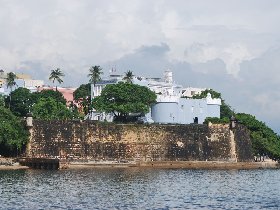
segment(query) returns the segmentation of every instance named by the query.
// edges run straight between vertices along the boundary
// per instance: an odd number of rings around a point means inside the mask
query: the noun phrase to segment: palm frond
[[[63,80],[60,78],[65,76],[64,73],[59,69],[61,68],[56,68],[58,69],[51,70],[50,77],[49,75],[49,80],[52,80],[53,84],[56,80],[59,84],[63,83]]]
[[[88,77],[90,77],[89,81],[95,85],[96,83],[97,82],[101,80],[101,75],[103,74],[102,69],[100,66],[92,66],[89,70],[90,74],[89,72]]]

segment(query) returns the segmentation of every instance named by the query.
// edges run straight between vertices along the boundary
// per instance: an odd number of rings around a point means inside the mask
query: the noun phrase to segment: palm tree
[[[64,73],[59,69],[61,68],[56,68],[58,69],[51,70],[50,77],[49,75],[49,80],[53,80],[52,81],[54,85],[55,79],[59,84],[63,83],[63,79],[62,81],[61,77],[65,76]],[[57,90],[57,85],[56,87],[56,92]]]
[[[88,77],[90,77],[90,78],[89,82],[93,84],[93,88],[92,89],[94,88],[97,82],[101,80],[101,75],[103,74],[102,69],[100,66],[92,66],[91,68],[90,66]],[[91,91],[91,100],[93,97],[93,91]]]
[[[133,77],[134,76],[132,71],[128,70],[125,74],[124,78],[122,79],[124,80],[128,83],[132,83]]]
[[[15,80],[16,78],[16,74],[12,72],[10,72],[7,74],[6,83],[7,88],[10,88],[10,98],[9,107],[10,109],[11,101],[11,94],[13,86],[17,85],[16,84]]]
[[[7,75],[6,82],[7,88],[10,88],[12,91],[12,87],[16,85],[15,78],[16,80],[16,76],[15,73],[11,72],[10,71]]]

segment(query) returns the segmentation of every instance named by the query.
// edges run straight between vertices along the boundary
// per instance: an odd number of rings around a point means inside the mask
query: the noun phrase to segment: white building
[[[44,86],[44,82],[45,81],[41,80],[25,79],[24,82],[24,88],[30,89],[29,90],[32,92],[39,90],[37,89]]]
[[[164,74],[164,79],[158,78],[150,78],[140,77],[134,76],[132,82],[139,85],[148,87],[149,89],[153,91],[158,95],[158,99],[161,100],[171,98],[173,96],[177,98],[182,96],[182,86],[180,85],[176,85],[173,81],[172,76],[172,72],[170,71],[165,71]],[[92,94],[93,98],[100,95],[102,91],[108,83],[109,84],[115,84],[119,82],[124,81],[123,79],[124,75],[116,74],[111,74],[108,79],[103,79],[96,84],[95,87],[92,84]]]
[[[186,96],[190,97],[195,94],[202,93],[200,92],[206,89],[196,88],[184,88],[180,85],[175,84],[173,81],[173,76],[171,71],[164,71],[163,79],[159,78],[152,78],[138,77],[134,76],[132,82],[139,85],[148,87],[150,90],[154,91],[157,95],[157,102],[151,106],[151,110],[146,116],[147,118],[151,118],[153,122],[160,123],[178,123],[182,124],[197,123],[203,123],[206,117],[220,117],[220,111],[221,99],[212,99],[211,94],[208,94],[207,98],[203,99],[187,99],[182,97]],[[92,92],[91,94],[93,98],[100,95],[105,86],[109,84],[115,84],[123,80],[123,75],[112,74],[114,75],[110,75],[108,79],[104,79],[97,83],[94,88],[92,84]],[[102,120],[113,121],[113,115],[111,114],[99,113],[94,110],[88,118],[95,120]]]
[[[20,87],[26,88],[33,92],[37,91],[40,86],[41,88],[44,84],[44,81],[42,80],[33,80],[30,75],[26,74],[17,74],[16,72],[16,77],[15,81],[16,85],[11,89],[14,90]],[[0,94],[7,95],[9,95],[11,91],[9,87],[8,89],[6,83],[7,74],[2,70],[0,70]]]

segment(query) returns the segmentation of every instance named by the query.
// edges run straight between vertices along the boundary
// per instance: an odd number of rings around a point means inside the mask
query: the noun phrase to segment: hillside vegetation
[[[272,159],[279,161],[280,159],[280,136],[275,133],[272,129],[268,127],[265,123],[258,120],[253,116],[249,114],[243,113],[235,113],[230,106],[226,104],[224,100],[222,99],[221,112],[221,118],[206,118],[205,123],[211,122],[212,123],[229,123],[231,116],[234,116],[238,122],[246,126],[250,130],[250,134],[252,141],[253,151],[256,156],[267,156]],[[221,98],[221,94],[211,89],[203,91],[201,94],[196,95],[194,98],[204,98],[208,95],[206,94],[210,92],[213,98]]]

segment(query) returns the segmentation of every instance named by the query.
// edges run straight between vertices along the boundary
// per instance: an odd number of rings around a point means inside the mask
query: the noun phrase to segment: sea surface
[[[109,168],[107,169],[80,169],[51,171],[43,170],[0,171],[0,209],[280,209],[280,170],[197,170],[175,169],[151,169],[129,168],[123,169]]]

